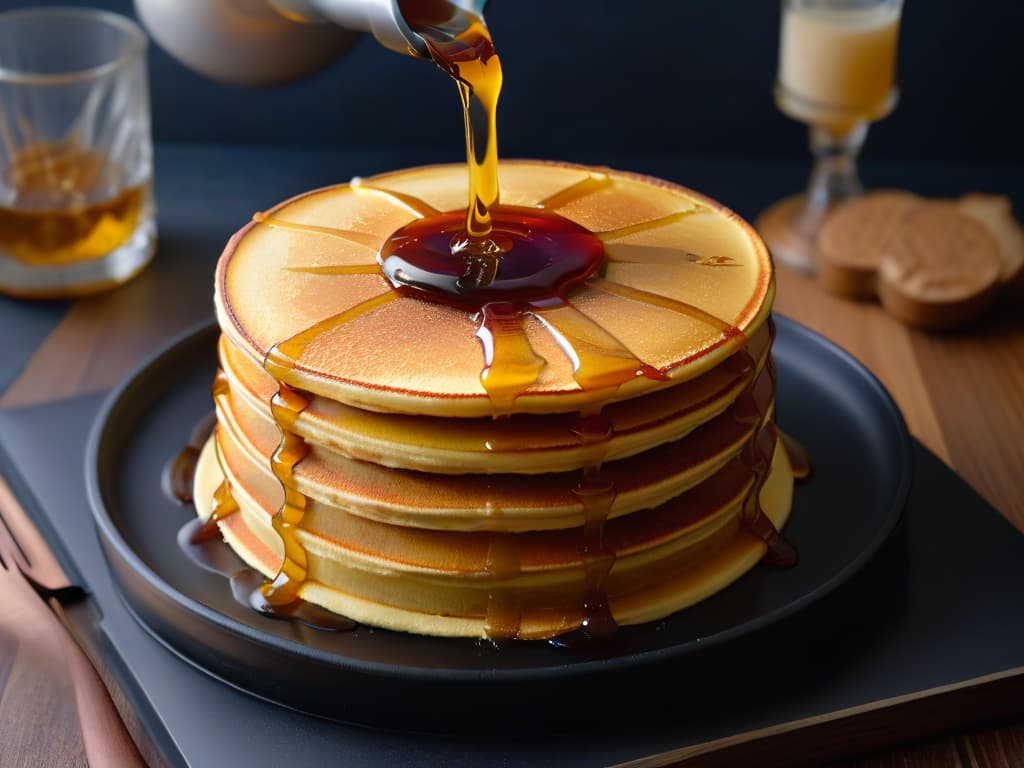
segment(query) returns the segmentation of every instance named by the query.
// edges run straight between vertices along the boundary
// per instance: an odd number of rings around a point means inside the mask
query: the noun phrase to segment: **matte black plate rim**
[[[708,636],[673,646],[618,656],[590,659],[560,666],[477,669],[435,668],[387,664],[330,654],[294,641],[251,630],[173,588],[149,567],[122,536],[107,509],[100,486],[99,472],[113,418],[150,368],[181,345],[202,334],[214,332],[215,321],[208,320],[184,330],[144,360],[104,400],[89,433],[85,454],[85,475],[87,499],[99,534],[124,562],[152,588],[187,611],[247,641],[264,644],[286,654],[295,654],[367,675],[443,682],[455,679],[524,682],[626,669],[673,659],[701,649],[714,647],[772,625],[816,602],[853,576],[871,559],[898,523],[909,494],[912,478],[912,443],[900,410],[882,383],[848,352],[807,327],[775,313],[776,322],[800,338],[798,343],[817,346],[825,353],[838,358],[849,370],[859,376],[892,422],[899,445],[891,446],[898,463],[899,485],[893,489],[890,507],[883,523],[860,554],[818,586],[780,608]],[[128,605],[123,591],[115,576],[119,594]],[[138,619],[139,613],[129,610]]]

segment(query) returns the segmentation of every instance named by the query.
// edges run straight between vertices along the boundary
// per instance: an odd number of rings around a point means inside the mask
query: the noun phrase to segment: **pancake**
[[[388,302],[392,287],[376,267],[378,251],[391,234],[418,217],[408,199],[420,200],[427,211],[465,208],[466,166],[454,164],[401,171],[301,195],[270,210],[265,220],[252,222],[232,238],[218,266],[215,297],[218,320],[229,340],[255,360],[263,361],[272,348],[315,329],[315,335],[289,370],[275,370],[275,378],[300,390],[364,409],[425,415],[491,417],[494,408],[481,382],[481,347],[473,314],[444,304],[401,298]],[[555,337],[572,336],[589,319],[638,360],[663,372],[671,382],[636,377],[619,387],[613,399],[624,399],[700,375],[739,349],[767,318],[774,289],[769,252],[751,227],[730,211],[693,191],[645,177],[568,165],[506,162],[502,163],[502,203],[538,208],[549,198],[595,178],[607,182],[595,192],[560,204],[554,212],[603,236],[607,258],[602,279],[591,280],[573,294],[568,312],[524,312],[522,334],[545,364],[537,380],[514,400],[514,412],[549,413],[579,410],[594,399],[577,383],[578,373]],[[382,298],[384,303],[348,317],[344,315]]]
[[[584,619],[585,573],[576,535],[569,531],[517,541],[500,541],[483,535],[426,532],[428,539],[416,541],[407,529],[369,524],[332,508],[313,504],[301,538],[309,559],[309,578],[302,587],[301,598],[364,624],[414,633],[442,636],[494,637],[488,626],[492,600],[504,592],[513,593],[519,612],[518,639],[546,639],[578,628]],[[653,621],[687,607],[728,586],[764,558],[765,543],[741,527],[739,518],[749,482],[734,484],[744,473],[736,462],[713,483],[705,483],[635,526],[608,526],[609,544],[616,556],[607,587],[609,607],[619,627]],[[282,544],[269,523],[272,513],[239,486],[233,486],[241,511],[218,523],[225,539],[250,567],[273,579],[282,565]],[[790,516],[793,477],[787,454],[779,442],[761,497],[764,512],[779,530]],[[223,478],[212,440],[201,453],[196,476],[196,499],[209,500]],[[488,563],[503,546],[518,552],[517,574],[510,576],[489,571]],[[209,515],[209,502],[199,504],[200,515]]]
[[[497,424],[492,417],[453,419],[367,411],[314,395],[297,419],[293,429],[311,444],[330,446],[347,456],[387,466],[449,474],[514,472],[537,473],[578,469],[584,465],[587,453],[571,430],[576,413],[534,415],[517,414]],[[737,372],[724,362],[702,376],[642,398],[613,402],[603,410],[614,431],[605,446],[604,460],[613,460],[629,456],[681,437],[728,408],[755,372]],[[222,368],[239,407],[253,409],[276,431],[269,405],[279,383],[223,337],[219,346]],[[768,329],[763,327],[750,342],[749,353],[757,362],[756,373],[764,369],[770,344]]]
[[[578,480],[578,472],[547,473],[524,478],[514,474],[484,475],[440,475],[391,468],[342,456],[319,444],[295,468],[296,487],[307,497],[360,516],[395,524],[422,528],[514,531],[577,527],[584,523],[583,503],[573,492]],[[738,423],[729,411],[702,426],[698,435],[659,446],[639,456],[604,464],[601,474],[615,485],[616,493],[607,514],[608,519],[661,504],[712,475],[742,450],[754,428]],[[234,411],[230,403],[222,401],[217,411],[220,428],[218,436],[222,462],[236,484],[263,475],[273,494],[262,493],[262,506],[276,511],[283,502],[281,489],[267,460],[280,442],[279,433],[248,413]]]
[[[524,161],[503,163],[493,244],[503,242],[501,257],[441,250],[466,270],[442,285],[430,259],[393,262],[420,231],[439,232],[467,200],[465,165],[434,166],[404,170],[302,194],[256,217],[230,240],[217,267],[215,290],[221,368],[213,385],[218,426],[200,456],[194,490],[197,512],[251,566],[268,578],[262,594],[271,607],[306,601],[370,626],[431,635],[535,639],[581,630],[589,636],[664,617],[725,587],[764,558],[786,565],[796,554],[779,534],[790,514],[794,469],[775,428],[771,257],[753,228],[719,204],[681,186],[609,169]],[[537,286],[570,261],[576,242],[599,251],[597,267],[571,283]],[[544,263],[528,274],[531,242],[540,237]]]

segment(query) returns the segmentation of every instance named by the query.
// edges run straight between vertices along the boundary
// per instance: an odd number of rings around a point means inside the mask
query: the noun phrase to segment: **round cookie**
[[[1024,229],[1014,215],[1010,198],[1006,195],[975,192],[964,194],[957,202],[963,211],[987,227],[999,244],[1002,261],[1001,292],[1009,298],[1024,298]]]
[[[924,329],[948,329],[964,324],[975,318],[989,306],[998,290],[1002,265],[998,244],[986,227],[961,211],[955,202],[937,201],[921,206],[909,213],[884,247],[878,275],[878,294],[884,308],[891,314],[907,324]]]
[[[818,279],[825,289],[834,294],[854,299],[874,299],[877,292],[877,274],[883,247],[911,211],[919,207],[924,201],[916,195],[902,190],[879,190],[845,201],[828,214],[817,237],[818,262]]]

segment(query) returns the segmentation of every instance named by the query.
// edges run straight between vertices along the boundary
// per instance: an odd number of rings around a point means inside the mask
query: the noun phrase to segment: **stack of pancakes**
[[[309,193],[287,201],[241,230],[229,243],[218,266],[215,299],[220,328],[216,431],[201,455],[195,491],[199,515],[209,516],[216,488],[224,481],[240,510],[218,522],[225,540],[248,564],[273,579],[282,567],[285,549],[273,520],[286,496],[273,464],[284,431],[304,446],[286,481],[303,510],[292,529],[305,561],[299,597],[367,625],[432,635],[544,638],[579,629],[598,598],[619,626],[655,620],[704,599],[752,568],[766,552],[765,540],[750,532],[749,516],[758,506],[778,530],[789,515],[794,475],[780,440],[774,443],[770,311],[774,288],[770,257],[756,233],[733,213],[689,190],[651,178],[563,164],[508,162],[502,165],[501,203],[524,206],[558,205],[554,212],[599,234],[608,256],[600,274],[568,295],[573,327],[599,328],[589,340],[574,336],[542,308],[522,307],[521,336],[544,363],[537,377],[499,416],[481,381],[485,357],[477,334],[481,314],[397,292],[376,267],[378,250],[392,233],[428,211],[457,211],[467,200],[465,165],[435,166],[401,171]],[[614,387],[581,388],[581,365],[604,354],[630,355],[659,376],[635,376]],[[270,403],[282,386],[302,404],[286,420]],[[770,472],[753,472],[748,458],[756,445],[769,446]],[[606,492],[598,510],[580,489],[596,477]],[[586,420],[600,419],[601,438],[586,435]],[[284,347],[296,355],[286,366],[272,352]],[[594,577],[595,541],[605,573]]]

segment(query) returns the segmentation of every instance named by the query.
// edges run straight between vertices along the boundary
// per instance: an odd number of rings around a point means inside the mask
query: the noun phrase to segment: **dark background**
[[[780,3],[770,0],[490,0],[486,16],[504,66],[505,82],[499,113],[500,150],[504,157],[541,157],[597,163],[627,154],[723,156],[807,161],[805,128],[777,112],[770,97],[777,60]],[[430,64],[387,51],[366,35],[347,56],[305,82],[259,90],[215,83],[191,72],[153,44],[149,53],[155,140],[327,146],[369,150],[396,147],[418,150],[438,159],[461,160],[464,152],[460,107],[453,84]],[[865,162],[1024,166],[1024,4],[1016,0],[907,0],[901,32],[898,77],[902,95],[895,113],[872,128],[864,153]],[[97,6],[134,16],[132,0],[95,0],[75,4]],[[0,11],[28,4],[0,0]]]

